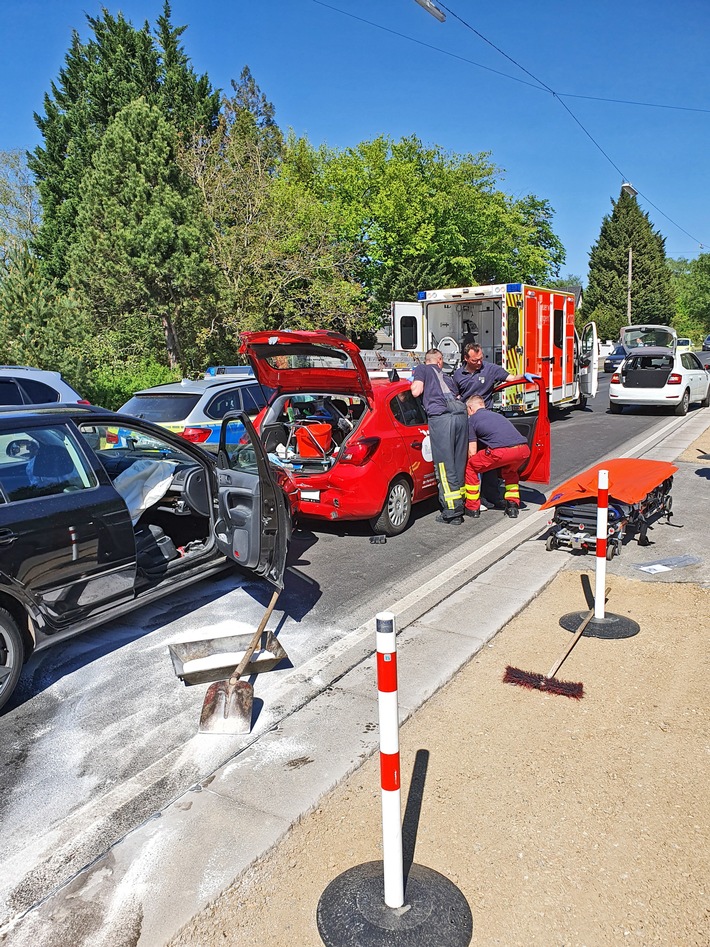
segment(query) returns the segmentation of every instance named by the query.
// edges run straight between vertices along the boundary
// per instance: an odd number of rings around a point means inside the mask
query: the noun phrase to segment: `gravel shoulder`
[[[405,820],[405,849],[415,843],[414,861],[443,873],[461,889],[472,909],[476,945],[595,947],[623,944],[699,947],[710,944],[707,887],[710,770],[708,748],[708,588],[686,583],[653,584],[609,575],[608,611],[632,617],[642,629],[635,637],[614,641],[583,637],[558,673],[559,679],[584,682],[585,696],[580,702],[502,683],[505,665],[546,673],[570,641],[558,622],[563,613],[586,609],[579,571],[565,571],[485,648],[403,726],[401,731],[402,807],[422,805],[417,827]],[[376,755],[328,796],[285,839],[171,941],[171,946],[222,944],[321,945],[315,921],[318,899],[331,880],[349,867],[380,858],[379,769]],[[407,799],[417,761],[412,799]]]

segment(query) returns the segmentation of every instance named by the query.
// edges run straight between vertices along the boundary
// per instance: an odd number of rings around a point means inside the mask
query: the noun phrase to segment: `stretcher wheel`
[[[546,550],[551,551],[555,550],[558,546],[557,540],[554,535],[549,535],[546,541]]]
[[[616,548],[615,544],[608,544],[606,552],[606,560],[611,561],[616,553]]]
[[[671,496],[666,496],[664,500],[664,511],[667,516],[671,512],[673,504],[673,500]]]

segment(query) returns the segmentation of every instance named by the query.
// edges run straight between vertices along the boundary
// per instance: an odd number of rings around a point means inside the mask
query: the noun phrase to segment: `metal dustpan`
[[[249,633],[203,640],[183,642],[169,645],[169,650],[176,676],[187,686],[214,682],[228,678],[235,667],[241,660],[252,637]],[[245,670],[248,675],[266,672],[271,670],[289,656],[271,630],[267,630],[262,633],[258,646]]]
[[[205,696],[200,719],[199,732],[203,733],[236,734],[249,733],[251,729],[253,702],[253,687],[250,682],[238,680],[247,667],[264,631],[280,593],[280,589],[276,588],[260,624],[248,645],[241,660],[228,680],[218,680],[210,685]]]

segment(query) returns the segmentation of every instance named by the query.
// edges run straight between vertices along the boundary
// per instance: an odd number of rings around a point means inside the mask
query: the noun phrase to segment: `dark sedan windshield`
[[[181,393],[165,393],[167,394],[134,395],[126,404],[121,407],[120,412],[141,419],[146,419],[155,423],[177,421],[185,419],[196,406],[201,396],[197,394]]]

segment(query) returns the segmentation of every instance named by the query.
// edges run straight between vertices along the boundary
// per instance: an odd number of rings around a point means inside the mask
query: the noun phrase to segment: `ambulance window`
[[[417,321],[416,317],[407,316],[403,316],[400,320],[401,346],[404,350],[413,350],[417,348]]]
[[[520,337],[519,328],[520,316],[518,307],[508,307],[507,314],[508,312],[508,347],[518,347],[520,344]]]
[[[554,309],[553,345],[558,348],[563,348],[564,333],[563,331],[564,325],[564,311],[559,309]]]

